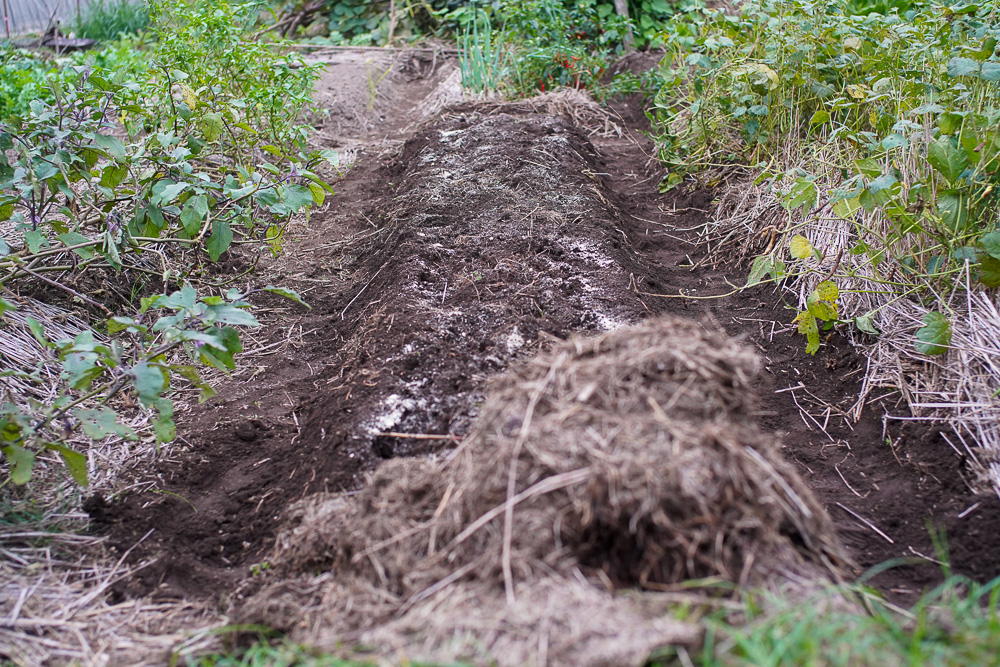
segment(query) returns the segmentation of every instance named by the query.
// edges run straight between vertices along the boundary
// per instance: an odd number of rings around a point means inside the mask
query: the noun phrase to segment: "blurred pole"
[[[614,0],[614,5],[616,14],[627,19],[629,19],[628,0]],[[623,43],[627,50],[631,50],[633,46],[633,36],[631,26],[629,26],[623,39]]]
[[[387,41],[386,42],[386,46],[391,46],[394,34],[396,23],[396,4],[395,0],[390,0],[390,22]]]
[[[4,20],[6,31],[6,35],[8,42],[10,39],[10,21],[8,9],[8,5],[7,0],[3,0]]]

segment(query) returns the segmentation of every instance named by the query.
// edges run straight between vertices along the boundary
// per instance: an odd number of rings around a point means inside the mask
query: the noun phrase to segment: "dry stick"
[[[508,477],[507,496],[504,521],[504,534],[502,558],[502,564],[507,602],[511,605],[515,603],[511,563],[511,549],[513,522],[513,506],[512,500],[515,495],[517,464],[520,452],[527,438],[534,412],[542,393],[554,377],[556,369],[564,359],[565,353],[551,365],[546,376],[533,392],[528,404],[523,422],[513,449]]]
[[[461,441],[460,437],[453,435],[445,434],[441,435],[433,434],[419,434],[395,432],[375,432],[373,435],[377,437],[387,437],[422,440],[448,440]]]
[[[62,290],[103,311],[105,314],[109,315],[112,313],[105,306],[87,297],[73,289],[56,281],[51,280],[36,272],[23,266],[19,266],[17,270],[28,274],[52,286]]]
[[[891,544],[895,544],[894,540],[872,523],[857,513],[837,501],[835,504],[861,522],[886,540]]]
[[[347,305],[341,314],[341,319],[343,320],[346,312],[350,307],[373,282],[385,267],[388,264],[384,264],[372,277],[361,290]]]

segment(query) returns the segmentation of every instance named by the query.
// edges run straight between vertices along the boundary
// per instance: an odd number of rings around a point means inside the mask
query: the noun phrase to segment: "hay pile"
[[[755,428],[751,385],[759,369],[756,356],[726,337],[684,320],[665,319],[591,339],[567,342],[496,380],[471,436],[444,461],[394,459],[384,464],[361,492],[306,500],[278,541],[276,561],[282,568],[327,573],[273,585],[250,600],[240,621],[265,623],[292,632],[294,638],[329,649],[359,643],[376,647],[379,656],[441,662],[464,659],[473,663],[607,665],[641,664],[656,645],[694,642],[696,629],[665,616],[668,599],[656,591],[691,578],[718,577],[742,583],[764,583],[776,575],[831,573],[841,556],[828,517],[796,474],[780,457],[777,440]],[[621,587],[646,589],[617,596],[608,591]]]

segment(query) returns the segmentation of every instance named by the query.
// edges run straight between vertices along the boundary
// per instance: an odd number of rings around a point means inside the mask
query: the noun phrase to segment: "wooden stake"
[[[614,3],[616,14],[627,19],[629,19],[628,0],[614,0]],[[629,26],[624,37],[623,42],[627,50],[632,50],[634,41],[630,25]]]
[[[386,46],[390,46],[393,40],[397,18],[396,17],[396,4],[395,0],[390,0],[390,22],[388,35],[386,43]]]

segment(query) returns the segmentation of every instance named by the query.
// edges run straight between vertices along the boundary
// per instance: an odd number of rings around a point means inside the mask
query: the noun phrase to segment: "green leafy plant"
[[[166,394],[173,376],[209,392],[196,370],[200,364],[230,370],[240,346],[237,327],[257,325],[244,299],[254,291],[199,295],[194,283],[216,290],[203,280],[236,244],[279,251],[285,226],[291,215],[322,203],[331,189],[313,169],[336,157],[305,150],[306,129],[299,120],[317,70],[269,45],[254,42],[249,31],[259,3],[241,5],[195,0],[187,3],[151,3],[157,41],[147,61],[138,61],[135,67],[108,70],[93,59],[83,64],[67,64],[47,81],[52,100],[32,99],[26,113],[10,116],[0,124],[0,218],[14,229],[0,244],[0,289],[27,281],[64,296],[71,307],[83,308],[107,321],[106,339],[86,330],[73,340],[50,340],[41,321],[25,319],[39,343],[55,352],[62,367],[64,385],[51,403],[4,404],[0,432],[13,483],[26,482],[36,452],[46,449],[60,453],[74,477],[83,483],[82,456],[63,444],[78,428],[94,439],[131,434],[116,418],[112,399],[127,390],[157,415],[153,427],[160,442],[173,438],[172,404]],[[111,281],[122,271],[163,283],[163,294],[142,298],[138,310],[132,302],[98,300],[83,286]],[[266,290],[301,301],[292,291],[268,286]],[[17,304],[0,300],[0,318]],[[29,382],[38,379],[18,369],[6,369]],[[185,354],[190,360],[181,364],[170,356]]]
[[[779,229],[787,239],[817,217],[832,217],[853,226],[854,245],[823,272],[844,294],[859,278],[883,291],[889,303],[902,297],[919,300],[926,309],[939,310],[936,295],[972,282],[987,290],[1000,286],[1000,255],[996,190],[1000,161],[1000,60],[995,53],[1000,32],[995,2],[946,6],[919,2],[862,11],[856,7],[799,0],[755,0],[744,5],[738,14],[695,8],[670,26],[663,40],[671,46],[661,64],[654,113],[659,157],[669,171],[661,186],[668,190],[696,173],[735,163],[748,166],[777,192],[789,216]],[[751,267],[749,283],[756,284],[775,267],[773,243]],[[807,336],[809,351],[817,349],[811,317],[800,315],[795,321]],[[877,334],[872,311],[848,319],[868,334]],[[814,272],[818,265],[797,256],[794,246],[790,252],[800,263],[784,279]],[[940,352],[946,345],[919,346],[918,350]],[[799,165],[815,164],[809,173]]]

